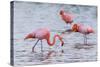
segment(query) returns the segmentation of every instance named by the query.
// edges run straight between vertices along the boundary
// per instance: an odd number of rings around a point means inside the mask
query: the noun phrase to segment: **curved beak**
[[[28,35],[23,39],[25,40],[30,38],[30,35]]]
[[[27,38],[24,38],[25,41]]]
[[[24,40],[28,39],[28,37],[25,37]]]
[[[28,39],[33,38],[33,35],[32,34],[28,34],[24,39],[24,40]]]
[[[24,40],[29,39],[33,40],[37,39],[33,37],[29,35],[25,37]]]

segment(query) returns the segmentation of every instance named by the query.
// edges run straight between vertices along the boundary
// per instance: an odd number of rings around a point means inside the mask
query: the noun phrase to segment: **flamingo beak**
[[[29,39],[31,39],[33,41],[37,39],[31,34],[27,35],[24,39],[24,40]]]
[[[32,38],[32,34],[28,34],[24,39],[25,40],[31,38]]]
[[[29,38],[25,37],[24,40],[28,39]]]

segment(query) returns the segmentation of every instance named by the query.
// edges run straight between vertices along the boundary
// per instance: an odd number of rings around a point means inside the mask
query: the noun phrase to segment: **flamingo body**
[[[50,36],[50,33],[48,29],[38,29],[35,31],[31,33],[35,36],[35,38],[38,38],[39,40],[46,39]],[[36,35],[34,35],[34,34],[35,34]]]

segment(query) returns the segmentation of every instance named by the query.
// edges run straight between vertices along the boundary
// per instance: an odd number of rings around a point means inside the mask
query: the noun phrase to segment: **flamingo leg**
[[[87,36],[85,34],[86,38],[86,46],[87,44]]]
[[[42,41],[41,39],[41,50],[43,53],[43,48]]]
[[[84,46],[86,43],[86,35],[84,33]]]
[[[87,45],[87,37],[85,33],[84,36],[84,44]]]
[[[34,49],[37,44],[39,41],[39,39],[38,39],[34,46],[32,48],[32,52],[34,52]]]

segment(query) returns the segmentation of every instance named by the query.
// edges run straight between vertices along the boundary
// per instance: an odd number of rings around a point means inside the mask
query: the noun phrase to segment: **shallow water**
[[[96,61],[97,59],[97,24],[96,7],[94,6],[89,6],[73,5],[55,4],[51,4],[35,3],[19,2],[15,2],[14,7],[14,64],[17,65],[31,65],[36,64],[34,65],[41,64],[47,64],[64,63],[77,62],[92,61]],[[45,27],[50,29],[51,33],[51,42],[53,37],[57,32],[57,34],[61,34],[61,32],[69,28],[64,22],[59,15],[59,11],[62,9],[64,9],[64,10],[72,13],[75,15],[74,22],[80,22],[93,27],[96,33],[87,35],[88,39],[88,46],[83,44],[84,40],[83,35],[79,33],[69,33],[67,32],[63,34],[63,38],[64,42],[65,42],[63,47],[60,46],[60,42],[57,40],[56,44],[51,48],[50,48],[45,40],[43,40],[43,52],[41,52],[41,46],[39,41],[38,45],[35,48],[35,52],[32,52],[32,46],[35,44],[36,40],[25,40],[24,42],[24,37],[29,33],[36,29],[40,28],[44,28]]]

